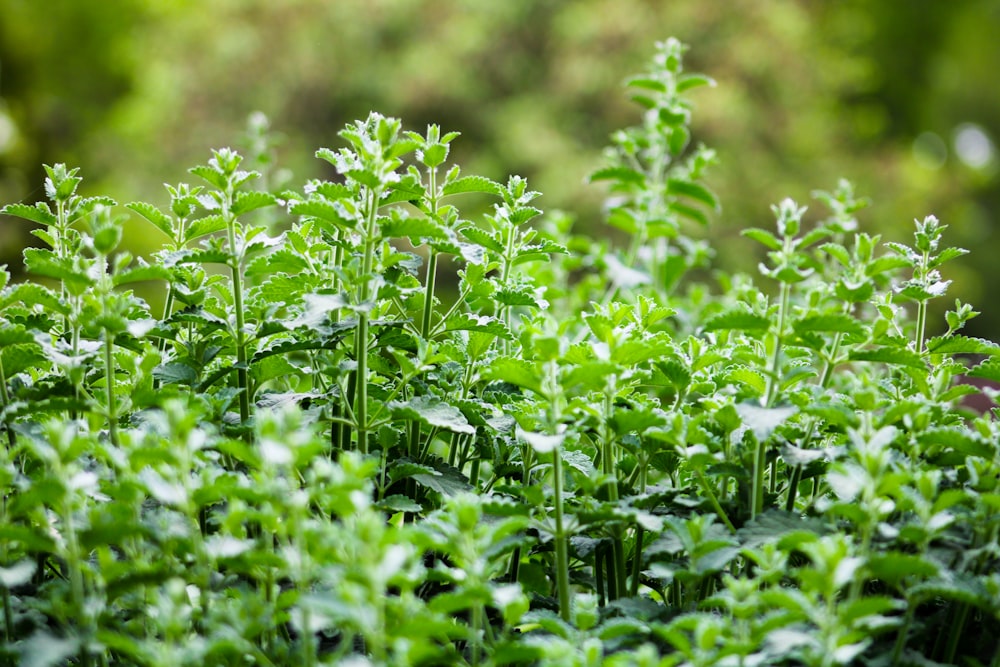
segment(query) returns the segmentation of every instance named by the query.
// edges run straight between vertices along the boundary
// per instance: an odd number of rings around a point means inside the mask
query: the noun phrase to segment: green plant
[[[810,226],[805,208],[788,199],[774,207],[777,230],[747,229],[744,236],[764,247],[763,281],[719,272],[717,287],[692,280],[712,253],[684,222],[704,223],[717,202],[703,181],[712,152],[689,146],[690,90],[709,80],[683,73],[681,44],[661,43],[650,72],[630,82],[646,112],[642,126],[615,135],[606,166],[593,178],[611,181],[610,221],[633,235],[622,259],[612,247],[572,234],[572,221],[535,208],[536,193],[516,175],[503,183],[445,166],[455,135],[430,125],[422,135],[376,113],[342,131],[347,147],[317,151],[337,177],[278,192],[248,189],[258,179],[229,148],[190,171],[210,187],[169,186],[169,214],[143,201],[127,205],[168,238],[150,264],[119,249],[122,227],[109,198],[81,198],[75,169],[47,167],[49,204],[5,206],[2,212],[32,221],[47,248],[25,250],[26,265],[43,283],[0,284],[0,420],[6,435],[0,459],[0,591],[3,595],[3,660],[8,664],[568,664],[715,665],[998,664],[1000,653],[986,640],[1000,623],[997,422],[962,409],[962,374],[1000,381],[1000,346],[959,333],[976,311],[957,302],[943,335],[929,336],[927,304],[948,290],[939,268],[965,251],[942,247],[944,227],[933,217],[917,222],[913,248],[857,232],[860,201],[847,183],[817,197],[832,214]],[[142,280],[165,284],[166,305],[160,314],[122,287]],[[457,206],[459,194],[493,201],[492,211],[476,217]],[[454,278],[454,293],[441,289],[444,272]],[[967,354],[986,359],[970,370]]]

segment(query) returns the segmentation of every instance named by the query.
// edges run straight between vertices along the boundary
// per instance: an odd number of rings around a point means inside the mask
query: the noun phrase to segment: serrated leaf
[[[941,426],[943,427],[931,427],[920,433],[917,437],[918,442],[925,446],[934,445],[947,448],[960,453],[964,456],[975,456],[988,460],[992,460],[996,453],[996,448],[974,436],[972,431],[964,428]]]
[[[238,192],[235,196],[231,211],[232,215],[237,216],[266,207],[276,205],[277,202],[275,197],[268,193],[260,191],[247,191],[243,192]]]
[[[464,193],[480,193],[496,195],[500,195],[502,190],[499,184],[487,178],[473,175],[459,178],[444,185],[442,189],[442,196],[447,196]]]
[[[483,315],[477,316],[470,313],[460,313],[451,317],[445,324],[445,331],[451,331],[462,330],[477,331],[490,334],[494,336],[509,340],[513,340],[513,335],[504,323],[496,317]]]
[[[536,217],[543,212],[539,209],[528,206],[524,207],[520,207],[511,212],[508,218],[511,224],[517,226],[525,223]]]
[[[726,377],[729,382],[738,383],[742,384],[749,388],[758,396],[763,396],[767,389],[766,377],[761,372],[746,366],[740,366],[730,370]]]
[[[798,412],[798,408],[793,406],[765,407],[749,403],[742,403],[734,405],[743,422],[743,427],[752,430],[759,443],[766,441],[774,431]]]
[[[380,221],[380,226],[383,236],[387,238],[408,238],[417,243],[423,239],[447,239],[446,229],[430,218],[423,217],[419,218],[412,217],[393,216]]]
[[[76,269],[69,261],[57,257],[49,250],[37,248],[28,248],[23,251],[23,256],[26,269],[32,274],[63,281],[86,287],[94,285],[96,281],[84,272]]]
[[[472,487],[467,479],[458,469],[448,465],[442,461],[432,459],[427,467],[431,470],[427,472],[421,472],[411,475],[414,480],[422,485],[446,496],[454,496],[471,491]]]
[[[770,320],[763,316],[740,310],[731,310],[712,317],[702,328],[706,331],[729,330],[752,331],[766,331],[770,326]]]
[[[895,347],[883,347],[869,350],[853,350],[849,355],[850,361],[863,361],[883,363],[894,365],[899,365],[922,369],[926,369],[926,364],[921,356],[907,349]]]
[[[169,281],[173,278],[170,271],[164,267],[157,265],[139,265],[115,274],[112,278],[115,287],[125,284],[157,280]]]
[[[966,255],[969,251],[965,249],[952,247],[944,248],[936,257],[931,258],[928,264],[928,268],[935,268],[953,259]]]
[[[935,337],[927,341],[926,346],[929,352],[937,354],[980,354],[994,356],[1000,354],[1000,345],[985,339],[953,334],[952,335]]]
[[[19,373],[30,368],[36,368],[43,367],[48,358],[46,356],[38,345],[31,343],[6,345],[0,352],[0,359],[2,359],[4,373],[8,379]]]
[[[226,229],[226,223],[224,218],[220,215],[210,215],[191,221],[185,229],[183,241],[185,244],[193,240],[206,235],[221,231]]]
[[[198,380],[198,374],[195,369],[186,364],[175,362],[156,367],[152,372],[152,376],[164,384],[180,384],[189,386],[193,386]]]
[[[201,178],[219,190],[225,191],[227,187],[227,180],[225,175],[219,171],[206,165],[199,165],[189,169],[188,172]]]
[[[817,535],[824,535],[830,530],[821,520],[814,518],[804,518],[800,514],[774,509],[769,509],[750,520],[737,530],[737,537],[743,546],[750,549],[755,549],[764,544],[774,542],[787,535],[798,533],[811,533]]]
[[[548,454],[560,447],[565,438],[565,434],[549,434],[537,433],[526,431],[518,427],[516,431],[517,436],[525,442],[536,452],[542,454]]]
[[[395,494],[384,498],[376,503],[375,507],[384,511],[417,513],[423,510],[422,506],[417,503],[410,498],[400,494]]]
[[[832,313],[806,317],[794,322],[793,327],[794,331],[799,334],[808,332],[856,334],[862,332],[862,325],[850,315]]]
[[[985,379],[1000,382],[1000,359],[994,358],[989,358],[972,369],[967,374],[968,377]]]
[[[866,561],[866,567],[871,572],[873,577],[886,582],[892,586],[898,586],[910,577],[917,578],[925,578],[932,577],[938,574],[939,568],[936,564],[923,556],[895,551],[884,551],[870,554]]]
[[[508,306],[528,306],[538,308],[540,307],[534,296],[534,290],[527,286],[519,286],[515,287],[502,288],[495,291],[492,296],[497,303]]]
[[[391,401],[388,405],[395,418],[416,420],[429,426],[459,433],[474,435],[476,431],[475,427],[471,426],[465,417],[459,409],[435,397],[426,395],[412,398],[404,402],[398,401]]]
[[[172,218],[153,205],[145,202],[132,202],[125,205],[125,207],[137,213],[155,226],[171,239],[174,239],[174,223]]]
[[[46,226],[58,224],[58,220],[57,216],[53,214],[45,203],[40,202],[32,206],[24,204],[9,204],[0,209],[0,214],[7,215],[24,219]]]
[[[506,357],[498,357],[492,361],[488,367],[483,371],[485,379],[496,381],[502,381],[534,392],[540,395],[542,394],[539,372],[534,365],[520,358]]]
[[[504,253],[505,249],[501,241],[493,235],[485,230],[477,227],[470,226],[461,230],[462,235],[471,242],[485,248],[498,254]]]

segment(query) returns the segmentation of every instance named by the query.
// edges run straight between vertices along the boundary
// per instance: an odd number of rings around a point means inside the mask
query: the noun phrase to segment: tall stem
[[[250,415],[250,402],[247,367],[247,358],[245,334],[245,318],[242,289],[242,249],[237,249],[236,227],[237,223],[236,219],[230,212],[233,196],[232,191],[227,191],[223,215],[226,221],[229,246],[231,255],[230,259],[235,313],[235,339],[237,358],[237,385],[240,390],[239,401],[241,422],[246,422]]]
[[[366,306],[371,297],[371,288],[377,230],[377,216],[379,193],[370,188],[367,192],[367,203],[362,273],[359,292],[359,309],[356,343],[356,360],[357,366],[354,408],[358,449],[363,454],[368,454],[368,418],[367,414],[368,388],[369,312]]]

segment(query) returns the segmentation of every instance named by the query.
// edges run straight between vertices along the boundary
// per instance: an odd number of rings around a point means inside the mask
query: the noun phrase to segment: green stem
[[[356,336],[356,358],[357,368],[354,392],[354,408],[358,450],[363,454],[368,454],[368,422],[367,413],[368,391],[369,312],[366,306],[371,297],[371,285],[377,236],[377,215],[379,194],[376,190],[368,189],[362,273],[360,280],[358,326]]]
[[[907,608],[902,626],[900,628],[893,650],[891,658],[891,666],[895,667],[900,664],[900,660],[915,614],[915,607],[910,603]]]
[[[2,356],[0,356],[0,402],[0,412],[5,411],[10,404],[10,397],[7,385],[7,381],[2,361]],[[5,420],[3,424],[0,424],[6,431],[10,449],[13,450],[16,446],[16,437],[13,429],[13,425]]]
[[[104,354],[106,382],[109,437],[111,444],[116,447],[119,445],[118,432],[118,424],[117,401],[114,384],[115,372],[115,367],[113,351],[114,343],[113,336],[110,331],[105,330],[105,334]]]
[[[730,519],[729,519],[713,491],[701,468],[695,468],[695,472],[702,487],[706,495],[710,501],[717,514],[730,531],[731,533],[735,534],[736,530]]]
[[[757,441],[755,446],[753,466],[753,479],[751,501],[751,520],[759,514],[763,512],[764,473],[766,466],[766,447],[764,442]]]
[[[231,255],[230,259],[235,315],[235,341],[237,357],[237,386],[240,391],[239,400],[241,423],[248,422],[250,415],[250,402],[247,367],[247,356],[245,334],[245,317],[243,299],[243,290],[241,270],[242,258],[237,252],[237,245],[236,230],[237,220],[229,211],[234,194],[230,191],[226,193],[226,204],[224,208],[228,240]]]
[[[554,477],[553,486],[555,509],[555,523],[556,577],[560,614],[561,618],[567,622],[571,622],[569,575],[568,541],[564,526],[562,494],[562,481],[561,448],[557,446],[553,454],[553,473]]]

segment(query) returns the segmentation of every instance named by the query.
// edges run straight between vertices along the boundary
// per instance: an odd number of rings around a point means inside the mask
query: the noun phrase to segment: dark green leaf
[[[432,396],[417,396],[404,402],[396,401],[389,402],[388,406],[395,418],[415,420],[432,427],[439,428],[454,432],[474,435],[476,431],[475,427],[471,426],[465,417],[459,409]]]
[[[589,177],[590,182],[594,182],[604,180],[611,180],[639,185],[645,182],[645,176],[641,173],[635,170],[624,167],[606,167],[593,172]]]

